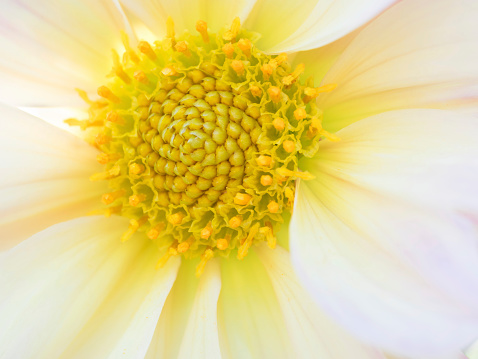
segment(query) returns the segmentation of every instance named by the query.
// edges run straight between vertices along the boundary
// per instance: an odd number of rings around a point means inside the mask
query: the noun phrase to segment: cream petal
[[[130,32],[124,16],[114,1],[95,0],[59,2],[53,0],[25,1],[7,0],[2,3],[2,12],[0,16],[0,100],[9,104],[21,106],[47,106],[84,105],[74,89],[79,88],[89,92],[96,92],[96,88],[105,80],[105,76],[111,70],[111,49],[120,47],[120,29]]]
[[[263,1],[271,3],[267,6],[261,6],[264,10],[258,17],[258,23],[267,28],[265,35],[268,41],[264,40],[263,46],[264,50],[274,53],[285,52],[294,52],[314,49],[328,44],[350,33],[369,21],[393,3],[396,0],[363,0],[351,2],[347,0],[336,0],[314,1],[307,1],[303,7],[291,2],[274,3],[270,0]],[[268,14],[271,6],[281,7],[281,18],[276,19]],[[289,21],[287,17],[288,13],[292,14],[291,18],[292,22],[289,26]],[[275,36],[277,30],[282,36]],[[277,28],[287,28],[286,32]],[[291,10],[301,8],[301,10]]]
[[[281,310],[284,316],[289,337],[293,345],[295,357],[303,359],[310,358],[330,359],[335,358],[374,359],[386,359],[378,350],[367,347],[342,329],[320,310],[299,282],[291,265],[289,253],[281,247],[271,250],[266,246],[259,246],[257,251],[269,276],[278,299]]]
[[[0,203],[0,249],[10,247],[33,234],[55,223],[84,215],[100,204],[99,198],[105,190],[104,185],[92,182],[88,179],[93,173],[102,171],[95,159],[97,151],[83,141],[38,119],[28,115],[21,111],[0,105],[1,120],[0,125],[0,167],[2,175],[0,179],[0,195],[3,199]]]
[[[219,331],[222,356],[228,359],[251,359],[260,358],[269,359],[294,358],[290,341],[285,328],[285,323],[272,285],[264,268],[254,252],[250,251],[245,260],[239,261],[232,257],[221,261],[222,287],[218,305]]]
[[[171,291],[167,299],[160,317],[152,340],[148,349],[145,359],[170,358],[178,358],[179,352],[181,348],[186,326],[193,310],[193,305],[198,292],[198,287],[199,281],[195,275],[195,268],[198,263],[198,260],[187,260],[182,262],[177,278]]]
[[[305,285],[322,308],[361,339],[401,355],[412,357],[452,356],[478,336],[478,276],[477,225],[469,219],[476,215],[478,199],[475,188],[478,177],[478,146],[474,135],[477,129],[476,119],[441,110],[403,110],[389,112],[362,120],[340,131],[341,141],[334,143],[325,140],[317,157],[300,165],[317,177],[313,181],[300,182],[290,229],[290,246],[294,265]]]
[[[335,83],[339,86],[332,92],[319,96],[318,104],[324,111],[324,126],[330,131],[336,131],[360,119],[388,110],[410,108],[434,108],[458,110],[478,115],[478,33],[476,25],[478,10],[477,4],[466,0],[448,0],[431,2],[424,0],[405,0],[392,7],[369,24],[351,43],[325,77],[323,83]]]
[[[157,248],[146,238],[138,236],[123,244],[119,241],[121,234],[127,227],[127,219],[119,218],[86,217],[59,224],[37,234],[0,257],[0,265],[2,274],[0,285],[2,296],[0,300],[1,323],[0,356],[7,358],[114,358],[142,358],[153,333],[163,303],[174,281],[180,260],[170,261],[162,271],[155,271],[155,262],[159,259]]]
[[[221,359],[217,319],[217,303],[221,287],[221,282],[220,269],[218,260],[214,260],[207,263],[204,273],[201,276],[195,300],[193,306],[183,338],[178,359]]]
[[[234,18],[238,17],[243,21],[246,19],[256,0],[243,0],[233,1],[211,0],[206,1],[198,0],[159,0],[155,1],[147,0],[120,0],[124,7],[145,24],[159,39],[166,35],[166,21],[169,15],[174,19],[176,33],[181,34],[184,30],[188,30],[192,33],[197,33],[195,29],[197,20],[203,20],[207,22],[208,28],[212,31],[217,31],[225,26],[230,26]]]

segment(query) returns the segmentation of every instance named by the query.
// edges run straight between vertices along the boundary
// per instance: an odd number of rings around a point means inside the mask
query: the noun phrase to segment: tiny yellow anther
[[[282,83],[286,86],[289,86],[293,84],[297,79],[304,71],[305,69],[305,65],[303,64],[299,64],[296,68],[290,75],[286,76],[282,79]]]
[[[118,113],[111,111],[107,113],[106,120],[106,121],[120,125],[124,125],[125,123],[124,119],[118,115]]]
[[[121,238],[121,242],[124,242],[131,238],[131,237],[142,225],[146,223],[148,219],[148,218],[147,214],[138,220],[134,219],[131,219],[129,225],[128,230],[124,233],[123,234]]]
[[[340,137],[327,131],[322,129],[322,130],[319,131],[320,135],[324,136],[327,139],[333,142],[337,142],[340,141]]]
[[[95,143],[99,146],[106,144],[111,140],[111,137],[103,133],[98,133],[95,137]]]
[[[104,165],[110,162],[118,160],[121,156],[120,154],[116,153],[109,154],[105,153],[99,153],[96,158],[98,162],[99,163],[103,165]]]
[[[158,269],[163,268],[168,261],[171,257],[177,255],[178,253],[177,249],[172,246],[168,249],[168,250],[159,260],[156,265],[156,269]]]
[[[211,250],[213,249],[206,249],[206,250],[201,256],[201,260],[199,264],[197,265],[195,275],[197,276],[195,277],[200,277],[201,275],[204,271],[205,266],[209,260],[213,258],[214,256],[214,252]]]
[[[241,18],[237,17],[233,20],[230,30],[226,31],[223,35],[223,39],[226,41],[234,41],[239,32],[240,28],[240,19]]]
[[[225,54],[227,58],[233,58],[234,52],[234,47],[231,43],[227,43],[223,45],[222,50]]]
[[[176,50],[177,51],[181,53],[187,57],[189,57],[191,56],[191,52],[189,50],[188,45],[186,41],[179,41],[174,47]]]
[[[121,102],[120,98],[119,98],[115,95],[113,93],[108,87],[104,86],[100,86],[97,91],[98,95],[110,101],[115,103],[119,103]]]
[[[272,123],[274,127],[277,131],[283,131],[285,128],[285,123],[284,119],[280,118],[275,118],[272,122]]]
[[[279,66],[284,62],[287,60],[287,55],[286,53],[282,53],[277,56],[277,57],[272,60],[271,61],[271,62],[274,67],[278,67]]]
[[[126,51],[126,54],[129,59],[135,63],[139,63],[140,61],[139,57],[138,56],[134,50],[130,47],[128,35],[123,31],[121,31],[121,37],[123,45]]]
[[[216,247],[220,250],[226,250],[229,246],[230,236],[228,235],[227,234],[225,238],[220,238],[217,240]]]
[[[252,244],[252,242],[259,229],[259,223],[255,223],[251,228],[247,237],[244,241],[240,246],[238,250],[238,254],[237,257],[240,261],[241,260],[247,255],[248,251]]]
[[[259,232],[265,236],[267,241],[267,246],[268,244],[269,248],[274,249],[276,246],[277,240],[275,236],[274,237],[272,229],[268,224],[267,222],[265,227],[261,227],[259,230]]]
[[[174,226],[180,225],[182,223],[184,216],[185,215],[181,212],[177,212],[169,216],[168,221]]]
[[[133,75],[134,79],[137,81],[147,85],[149,83],[149,79],[148,78],[144,72],[140,70],[136,71],[135,72]]]
[[[311,100],[315,98],[321,93],[329,92],[334,90],[337,86],[337,84],[333,83],[332,84],[328,84],[317,88],[307,87],[303,90],[305,95],[303,99],[305,103],[307,103]]]
[[[201,230],[200,237],[203,239],[207,239],[212,235],[213,231],[212,227],[210,222],[209,222],[206,227]]]
[[[149,239],[153,240],[157,238],[161,233],[163,230],[165,226],[165,224],[161,222],[157,225],[151,228],[146,234]]]
[[[282,144],[282,145],[284,149],[287,153],[293,153],[295,151],[296,147],[295,142],[291,140],[285,140]]]
[[[306,110],[303,108],[297,108],[294,112],[293,114],[295,119],[298,121],[305,119],[307,115]]]
[[[142,164],[137,163],[133,163],[129,165],[129,173],[134,175],[138,175],[144,172],[145,170],[145,166]]]
[[[187,251],[191,246],[194,242],[195,240],[193,236],[190,236],[188,240],[183,242],[178,245],[177,249],[179,253],[183,253]]]
[[[102,202],[107,205],[111,204],[112,203],[117,199],[123,196],[126,192],[124,189],[122,189],[118,190],[113,192],[102,194]]]
[[[256,97],[258,97],[262,95],[262,91],[260,87],[253,85],[251,85],[250,88],[251,94]]]
[[[129,204],[134,207],[138,206],[138,205],[146,200],[147,196],[144,194],[134,194],[129,197]]]
[[[205,21],[201,20],[198,20],[196,24],[196,29],[201,35],[204,42],[207,43],[209,42],[209,37],[207,29],[207,24]]]
[[[120,213],[122,208],[122,205],[117,205],[119,206],[116,206],[105,208],[94,210],[87,213],[87,215],[91,215],[89,216],[96,215],[104,215],[105,217],[109,217],[114,214]]]
[[[234,228],[238,228],[241,225],[242,221],[242,217],[240,216],[233,216],[229,221],[229,226],[234,229]]]
[[[281,89],[275,86],[270,86],[267,91],[272,101],[277,104],[278,103],[281,101]]]
[[[288,177],[294,177],[306,180],[310,180],[315,178],[315,176],[308,172],[294,171],[284,168],[279,168],[275,171],[280,175]]]
[[[272,74],[275,68],[275,67],[270,64],[265,64],[261,66],[261,70],[263,74],[264,79],[267,81]]]
[[[250,201],[252,197],[251,195],[242,193],[237,193],[234,198],[234,203],[238,205],[247,205]]]
[[[250,49],[251,51],[252,44],[250,40],[248,39],[240,39],[237,44],[238,46],[244,54],[245,56],[249,58],[251,54]]]
[[[139,49],[141,53],[145,54],[147,57],[153,61],[156,60],[157,56],[150,44],[146,41],[140,41],[138,45],[138,49]]]
[[[90,180],[93,181],[105,180],[117,177],[120,173],[122,168],[118,165],[114,165],[111,169],[104,172],[94,174],[90,176]]]
[[[127,84],[131,84],[131,80],[124,70],[119,57],[118,53],[114,50],[112,50],[113,64],[114,62],[113,71],[113,75],[115,75],[121,79],[121,80]]]
[[[257,157],[256,161],[258,165],[266,167],[270,167],[272,163],[272,157],[263,155],[259,155],[261,156]]]
[[[272,178],[270,175],[262,175],[260,179],[260,183],[264,186],[269,186],[273,183],[273,179]]]
[[[240,76],[244,73],[245,69],[244,64],[241,60],[233,60],[231,63],[231,68]]]
[[[176,69],[174,67],[170,66],[169,66],[162,69],[161,72],[164,76],[175,76],[177,73]]]
[[[285,192],[284,192],[287,199],[288,199],[287,206],[292,207],[294,202],[294,193],[292,189],[288,187],[286,187]]]
[[[270,201],[267,207],[269,211],[269,212],[273,213],[277,213],[279,211],[279,207],[280,208],[278,203],[274,201]]]

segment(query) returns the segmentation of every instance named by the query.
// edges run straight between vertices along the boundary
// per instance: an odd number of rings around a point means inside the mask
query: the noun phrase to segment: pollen
[[[296,181],[314,178],[310,173],[301,171],[298,164],[301,158],[315,156],[321,138],[339,139],[322,128],[322,113],[313,100],[320,93],[332,90],[332,85],[314,88],[309,80],[305,86],[299,82],[305,66],[291,67],[286,54],[266,55],[254,44],[258,36],[242,28],[238,18],[218,33],[209,32],[207,23],[201,20],[196,23],[197,32],[176,34],[173,19],[168,17],[166,37],[152,43],[142,40],[132,49],[126,35],[122,34],[124,54],[113,53],[113,66],[108,82],[99,87],[97,100],[89,99],[83,91],[77,91],[90,108],[88,120],[67,119],[68,124],[80,127],[98,150],[97,160],[105,169],[91,176],[90,180],[107,182],[110,189],[99,199],[107,208],[96,212],[107,216],[119,215],[130,219],[129,225],[120,240],[131,240],[136,232],[153,241],[159,252],[158,269],[174,256],[200,259],[195,274],[200,275],[209,261],[216,257],[236,256],[242,260],[255,245],[264,242],[275,248],[277,231],[284,220],[283,216],[293,208]]]

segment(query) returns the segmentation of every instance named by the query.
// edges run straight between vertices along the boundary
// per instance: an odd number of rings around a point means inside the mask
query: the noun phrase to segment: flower
[[[1,132],[2,196],[0,278],[0,358],[224,358],[344,358],[429,357],[454,358],[478,336],[477,209],[478,146],[476,139],[478,61],[476,21],[477,6],[468,1],[405,0],[392,5],[390,1],[332,2],[277,3],[268,1],[218,2],[74,1],[67,4],[44,0],[31,5],[9,0],[0,18],[2,78],[1,99],[11,107],[2,106]],[[164,212],[164,226],[171,229],[168,243],[150,218],[137,217],[136,207],[148,198],[139,179],[146,170],[150,139],[134,119],[143,141],[133,148],[134,155],[144,152],[144,161],[123,163],[130,147],[120,140],[133,133],[122,130],[121,116],[133,116],[122,100],[130,90],[119,81],[128,81],[132,69],[115,59],[112,83],[102,79],[111,67],[106,60],[111,49],[122,53],[120,30],[127,34],[132,46],[139,37],[144,61],[166,47],[184,65],[194,53],[192,44],[175,42],[182,28],[195,34],[198,19],[207,21],[199,24],[198,44],[219,31],[226,47],[211,49],[227,64],[228,82],[246,75],[254,65],[261,81],[247,81],[248,89],[222,87],[224,101],[248,91],[246,107],[233,102],[227,110],[241,109],[243,118],[256,91],[260,113],[274,113],[271,131],[283,131],[294,120],[301,131],[290,130],[273,145],[263,144],[280,165],[227,202],[240,215],[268,183],[284,176],[284,185],[271,194],[276,200],[248,208],[252,224],[248,227],[237,217],[226,229],[247,228],[245,242],[214,236],[214,219],[182,232],[176,229],[191,212]],[[43,107],[81,107],[73,93],[74,86],[93,94],[99,86],[102,99],[90,101],[89,120],[67,121],[90,130],[98,127],[96,146],[107,151],[102,153],[82,140],[23,112],[50,116]],[[160,67],[163,75],[174,79],[154,91],[192,86],[196,75],[225,79],[214,64],[201,67],[202,75],[171,60]],[[98,153],[113,181],[117,172],[136,185],[130,194],[121,184],[110,193],[104,182],[90,182],[90,175],[106,171],[95,159]],[[260,222],[266,212],[271,221],[288,202],[286,189],[295,193],[293,215],[280,228]],[[103,207],[98,199],[107,192],[105,202],[123,200],[119,217],[83,216]],[[246,29],[264,35],[259,41],[247,34],[244,48],[234,42],[239,33],[237,15]],[[207,246],[189,259],[178,254],[180,244]],[[315,139],[320,146],[311,156],[290,157]],[[137,95],[134,109],[153,108],[151,97]],[[234,245],[241,259],[221,257],[219,252]],[[278,119],[277,106],[301,105]],[[159,232],[150,240],[139,228],[151,224],[147,229]],[[290,70],[287,66],[282,52],[295,53]],[[272,160],[250,156],[263,169]],[[132,67],[135,53],[122,36]],[[149,73],[134,71],[138,85]],[[174,76],[183,73],[192,81],[189,85]],[[115,116],[106,127],[106,107]],[[255,171],[235,157],[247,174]],[[314,74],[316,83],[299,80]],[[110,137],[118,148],[105,146]],[[228,60],[231,48],[240,54]],[[226,134],[237,139],[233,127]],[[186,232],[196,235],[189,244]],[[154,41],[167,40],[153,49]],[[163,268],[155,270],[158,259]]]

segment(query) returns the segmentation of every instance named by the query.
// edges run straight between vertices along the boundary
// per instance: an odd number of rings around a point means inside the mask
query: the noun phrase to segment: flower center
[[[130,219],[130,226],[121,239],[126,242],[136,230],[143,232],[166,253],[157,264],[161,267],[171,256],[182,254],[185,258],[202,257],[196,273],[201,273],[207,261],[214,256],[229,256],[232,251],[242,260],[253,244],[265,241],[273,249],[276,243],[275,234],[283,220],[283,213],[292,209],[296,178],[309,179],[311,174],[298,171],[298,161],[301,156],[311,157],[317,152],[320,136],[333,137],[321,128],[321,112],[312,100],[321,92],[332,90],[333,86],[314,88],[296,81],[305,68],[301,64],[292,72],[286,55],[266,55],[254,46],[256,35],[241,29],[239,19],[235,19],[231,27],[217,34],[208,33],[206,22],[197,22],[198,36],[186,33],[176,39],[173,22],[169,18],[167,38],[152,44],[141,40],[136,51],[131,48],[125,35],[123,39],[126,50],[122,59],[113,51],[114,67],[108,84],[97,89],[101,100],[92,101],[84,96],[90,105],[90,118],[84,121],[66,120],[73,125],[79,125],[91,136],[95,136],[92,141],[101,152],[96,159],[105,166],[105,171],[92,176],[92,180],[107,180],[111,191],[103,195],[102,200],[107,207],[105,215],[117,214]]]

